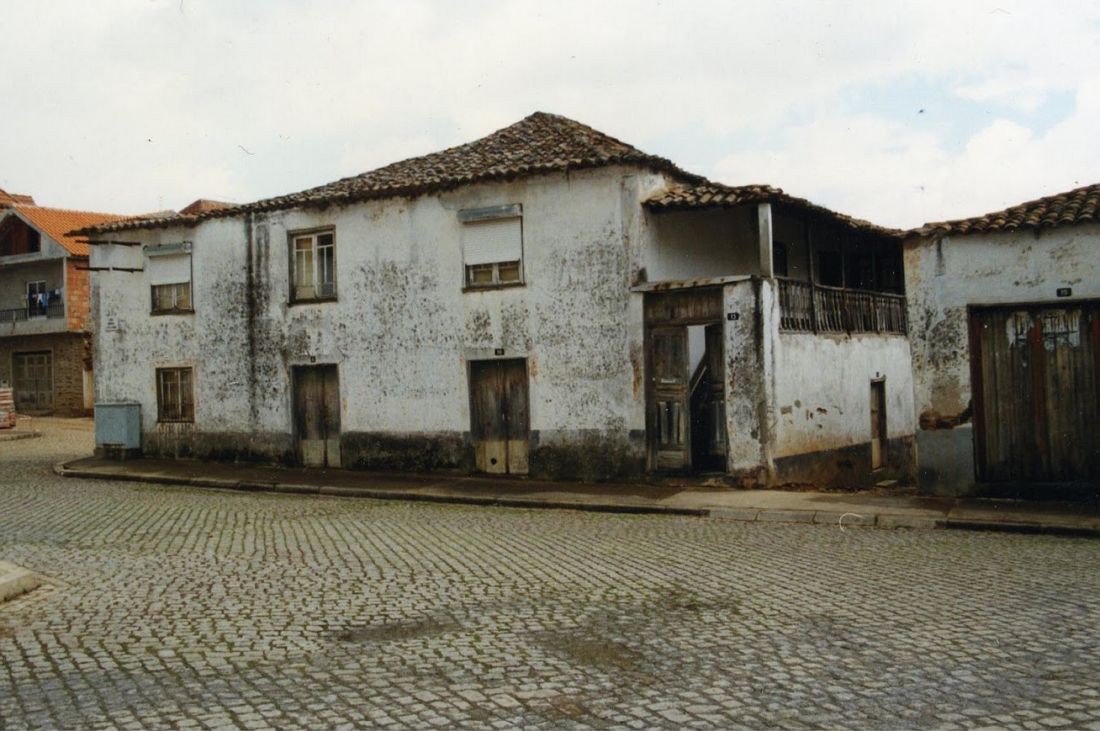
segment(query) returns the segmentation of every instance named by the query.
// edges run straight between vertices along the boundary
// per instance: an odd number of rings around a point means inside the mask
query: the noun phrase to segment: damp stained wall
[[[973,456],[973,431],[969,410],[971,395],[967,306],[974,305],[1041,303],[1057,304],[1100,297],[1100,258],[1096,254],[1100,241],[1100,225],[1088,224],[1045,229],[934,238],[912,238],[903,245],[916,408],[921,424],[918,439],[920,482],[925,490],[944,495],[967,495],[976,489]],[[1072,297],[1057,298],[1057,288],[1071,287]]]
[[[906,279],[916,396],[918,413],[931,411],[940,416],[954,416],[964,411],[970,400],[970,380],[968,350],[967,305],[977,305],[1048,302],[1053,304],[1100,297],[1100,224],[1002,233],[911,239],[904,246]],[[1063,299],[1056,297],[1057,288],[1072,287],[1073,297]]]
[[[756,471],[755,483],[772,483],[800,480],[851,487],[869,478],[871,380],[885,378],[888,440],[892,440],[893,468],[882,476],[910,480],[913,460],[912,441],[916,429],[909,342],[903,335],[843,335],[779,332],[780,312],[774,280],[754,278],[724,286],[727,426],[730,472],[742,475]]]
[[[149,284],[146,273],[96,272],[92,307],[97,324],[97,399],[141,401],[148,442],[168,452],[200,451],[198,433],[249,442],[241,448],[275,456],[291,447],[290,370],[296,365],[333,362],[339,365],[342,433],[420,435],[460,441],[470,428],[466,362],[476,358],[521,357],[528,359],[532,429],[541,445],[593,437],[625,445],[644,431],[642,296],[629,290],[642,265],[646,222],[640,202],[663,184],[662,176],[615,167],[479,185],[415,199],[387,199],[319,210],[295,209],[246,217],[210,219],[193,228],[125,232],[127,237],[148,246],[192,241],[194,315],[150,315]],[[464,292],[459,209],[522,204],[525,286]],[[337,301],[289,305],[289,233],[324,227],[335,230]],[[195,369],[195,425],[157,425],[154,368],[191,364]],[[137,247],[95,246],[92,266],[144,258]]]

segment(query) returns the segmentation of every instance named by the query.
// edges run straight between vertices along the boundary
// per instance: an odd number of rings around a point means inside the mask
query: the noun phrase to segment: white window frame
[[[290,304],[331,301],[337,300],[337,249],[334,227],[288,232]],[[297,245],[302,241],[309,241],[308,255],[310,272],[309,276],[310,284],[298,283],[300,263],[304,258],[299,253],[305,254],[305,249],[300,250]],[[321,249],[331,249],[331,262],[328,280],[323,279],[324,258]],[[312,295],[303,296],[299,294],[299,289],[312,289]],[[329,243],[321,243],[322,237],[329,237]]]
[[[526,285],[524,259],[524,234],[522,204],[509,204],[475,209],[466,209],[458,211],[458,220],[464,225],[516,218],[519,222],[519,258],[493,262],[467,264],[465,243],[462,248],[463,290],[481,290]],[[501,270],[515,264],[518,276],[514,279],[501,280]],[[476,270],[490,273],[490,281],[478,282],[473,281],[472,273]]]

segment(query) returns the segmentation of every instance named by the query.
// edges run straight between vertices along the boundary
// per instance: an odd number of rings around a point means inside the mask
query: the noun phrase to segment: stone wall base
[[[870,442],[835,449],[777,458],[775,462],[775,472],[774,483],[778,485],[797,483],[813,485],[820,488],[850,489],[865,488],[886,480],[896,480],[902,484],[913,484],[916,478],[915,436],[905,436],[888,440],[886,446],[886,461],[881,469],[871,470],[871,446]]]
[[[645,474],[645,439],[643,431],[611,432],[592,430],[531,431],[529,458],[529,476],[542,479],[592,481],[637,478]],[[348,469],[417,471],[450,470],[466,473],[474,473],[474,448],[468,432],[344,432],[340,438],[342,464]],[[285,433],[202,432],[190,424],[160,424],[143,434],[143,452],[148,457],[180,458],[286,464],[293,465],[299,462],[293,436]]]

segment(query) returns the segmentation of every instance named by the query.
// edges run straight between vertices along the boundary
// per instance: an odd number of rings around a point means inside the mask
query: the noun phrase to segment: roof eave
[[[372,200],[399,198],[414,198],[434,193],[445,192],[469,185],[491,182],[511,181],[531,177],[621,165],[639,167],[669,174],[686,183],[704,182],[704,178],[681,169],[670,161],[650,156],[604,161],[593,160],[561,167],[502,172],[419,185],[410,185],[348,193],[336,193],[314,199],[288,200],[289,196],[302,195],[296,193],[223,209],[213,210],[191,216],[147,220],[135,219],[79,229],[67,234],[79,236],[96,236],[114,232],[163,229],[178,226],[191,227],[214,218],[227,218],[260,212],[265,213],[298,208],[305,209],[323,209],[335,205],[345,205]]]

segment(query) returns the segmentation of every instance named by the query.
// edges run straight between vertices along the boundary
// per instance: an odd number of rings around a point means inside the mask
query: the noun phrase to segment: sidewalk
[[[17,416],[16,426],[12,428],[0,428],[0,442],[13,441],[41,436],[41,433],[35,428],[34,419],[24,416]]]
[[[1100,537],[1100,503],[1063,503],[1009,500],[945,498],[872,492],[831,493],[691,487],[636,483],[570,483],[434,473],[421,474],[289,468],[181,460],[142,459],[118,461],[89,457],[56,466],[57,474],[69,477],[148,482],[234,490],[515,507],[705,516],[742,521],[836,524],[846,527],[915,528],[947,528],[1049,533]]]

